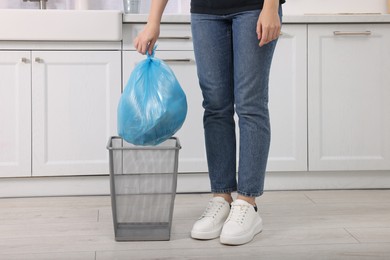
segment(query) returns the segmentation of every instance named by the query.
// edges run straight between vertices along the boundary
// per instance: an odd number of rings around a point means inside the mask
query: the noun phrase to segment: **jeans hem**
[[[263,193],[263,191],[255,193],[251,193],[245,192],[239,190],[238,189],[237,194],[247,197],[260,197]]]
[[[237,191],[237,189],[235,188],[230,188],[226,189],[211,189],[211,192],[214,193],[227,194]]]

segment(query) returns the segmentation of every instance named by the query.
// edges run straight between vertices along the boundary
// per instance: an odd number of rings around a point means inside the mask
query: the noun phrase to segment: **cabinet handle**
[[[35,60],[36,63],[42,63],[43,61],[44,60],[38,57],[36,57]]]
[[[192,60],[188,58],[189,59],[163,59],[164,62],[169,62],[167,63],[172,62],[179,62],[188,63],[192,61]]]
[[[159,39],[164,40],[190,40],[191,38],[191,36],[161,36],[163,37],[159,37]]]
[[[27,63],[30,61],[26,58],[24,56],[21,60],[22,63]]]
[[[333,32],[335,36],[368,36],[372,34],[372,32],[370,31],[359,31],[361,32],[357,31],[355,32],[353,31],[335,31]]]

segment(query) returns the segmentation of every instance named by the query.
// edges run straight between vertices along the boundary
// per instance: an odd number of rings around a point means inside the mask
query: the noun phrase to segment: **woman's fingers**
[[[270,33],[269,28],[265,28],[263,27],[262,31],[262,35],[260,41],[260,47],[261,47],[270,42]]]
[[[152,54],[154,46],[158,38],[159,34],[159,25],[156,26],[146,25],[143,31],[138,34],[133,43],[135,48],[139,53],[144,54],[147,52],[150,54]]]
[[[262,26],[262,31],[259,45],[261,47],[278,38],[280,33],[280,27],[274,26],[272,27]]]
[[[146,54],[147,49],[148,45],[148,41],[142,38],[142,35],[140,35],[136,37],[134,41],[134,46],[137,51],[142,54]]]
[[[278,38],[280,33],[281,26],[279,16],[277,13],[266,12],[268,11],[264,10],[263,10],[260,15],[258,21],[256,31],[257,31],[258,39],[260,40],[259,45],[261,47],[270,42]]]
[[[157,40],[152,40],[148,45],[147,47],[149,55],[150,54],[151,55],[153,51],[156,41]]]

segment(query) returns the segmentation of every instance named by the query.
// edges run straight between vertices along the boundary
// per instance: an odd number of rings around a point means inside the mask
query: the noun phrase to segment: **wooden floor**
[[[221,245],[218,239],[207,241],[199,241],[189,238],[189,232],[192,224],[203,211],[210,196],[209,194],[179,194],[176,198],[171,240],[160,242],[115,242],[113,232],[111,210],[109,197],[57,197],[0,199],[0,259],[8,260],[21,259],[65,260],[74,259],[86,260],[137,259],[281,259],[390,259],[390,190],[365,190],[359,191],[352,190],[348,191],[302,191],[266,192],[258,201],[265,228],[251,243],[241,246],[229,246]]]

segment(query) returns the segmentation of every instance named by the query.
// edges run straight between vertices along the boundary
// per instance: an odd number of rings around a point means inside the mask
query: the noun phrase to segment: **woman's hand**
[[[163,12],[168,0],[152,0],[149,14],[148,21],[142,32],[141,31],[134,40],[134,45],[138,52],[145,54],[147,53],[152,54],[154,46],[159,36],[160,32],[160,25],[161,19]]]
[[[146,54],[147,51],[150,54],[152,54],[154,46],[159,36],[160,32],[160,24],[158,23],[154,24],[150,23],[148,23],[144,28],[137,36],[134,40],[134,45],[137,51],[142,54]]]
[[[273,4],[269,4],[272,6],[264,6],[259,16],[259,18],[257,24],[256,32],[257,32],[259,42],[259,46],[261,47],[270,42],[278,38],[280,34],[281,26],[280,18],[278,12],[278,5]],[[266,5],[266,0],[265,3]]]

